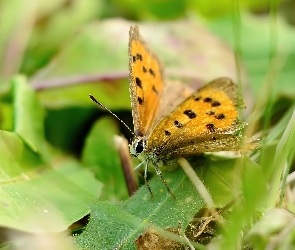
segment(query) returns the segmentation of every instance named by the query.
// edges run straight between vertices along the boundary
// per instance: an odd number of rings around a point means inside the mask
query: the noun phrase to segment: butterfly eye
[[[135,150],[137,154],[139,154],[144,150],[145,144],[143,140],[143,139],[139,141],[138,142],[136,146],[135,145]]]

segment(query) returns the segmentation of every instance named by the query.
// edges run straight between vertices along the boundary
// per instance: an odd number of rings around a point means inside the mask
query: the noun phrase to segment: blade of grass
[[[294,108],[292,116],[282,137],[277,146],[273,166],[274,172],[271,184],[270,193],[268,201],[267,208],[270,209],[275,207],[278,194],[280,187],[280,182],[281,178],[284,168],[285,164],[286,164],[292,150],[295,139],[295,108]]]

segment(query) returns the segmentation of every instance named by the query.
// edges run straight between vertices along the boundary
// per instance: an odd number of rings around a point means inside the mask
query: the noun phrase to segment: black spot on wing
[[[149,71],[150,74],[155,77],[156,76],[154,71],[150,68]]]
[[[143,58],[141,54],[137,53],[136,55],[136,59],[142,61],[143,59]]]
[[[165,132],[165,135],[170,136],[172,134],[167,130],[163,131]]]
[[[174,124],[177,128],[179,128],[183,127],[183,124],[176,120],[175,119]]]
[[[217,107],[221,105],[221,103],[217,101],[213,101],[211,104],[212,107]]]
[[[195,113],[191,110],[186,110],[185,109],[184,114],[188,116],[188,118],[192,119],[196,117],[197,116],[196,113]]]
[[[142,83],[139,77],[137,77],[136,76],[135,81],[138,87],[140,87],[142,90]]]
[[[212,98],[208,97],[206,97],[205,99],[204,97],[204,102],[212,103],[210,102],[212,102]]]
[[[147,72],[147,70],[143,65],[143,69],[142,69],[145,74]]]
[[[142,99],[144,98],[138,97],[138,102],[141,106],[142,105],[144,100]]]
[[[215,124],[207,124],[206,127],[211,133],[215,132],[216,130],[215,126],[213,125]]]
[[[219,114],[215,116],[215,118],[221,120],[225,118],[225,115],[223,114]]]
[[[158,90],[156,89],[154,85],[152,87],[153,92],[157,95],[159,94]]]

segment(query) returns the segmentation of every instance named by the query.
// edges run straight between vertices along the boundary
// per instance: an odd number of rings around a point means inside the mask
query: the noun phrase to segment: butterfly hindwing
[[[158,124],[158,122],[171,113],[180,103],[194,92],[194,89],[188,85],[182,83],[177,81],[173,81],[169,79],[169,80],[165,81],[165,83],[162,95],[160,102],[159,108],[156,119],[154,124]]]
[[[224,77],[215,79],[205,86],[192,94],[179,105],[170,114],[160,121],[151,133],[147,143],[147,151],[156,151],[161,155],[168,155],[173,152],[176,155],[178,151],[175,149],[184,150],[191,154],[211,151],[230,150],[231,146],[223,147],[220,145],[229,141],[233,141],[228,145],[232,145],[232,150],[237,150],[237,146],[233,146],[238,143],[239,139],[228,135],[242,128],[244,124],[238,120],[238,109],[241,105],[238,96],[238,90],[236,85],[228,78]],[[216,139],[214,143],[209,140],[214,134]],[[200,143],[199,148],[191,145]],[[221,144],[216,143],[217,139]],[[223,137],[218,135],[225,135]],[[207,146],[204,145],[208,142]]]
[[[182,157],[190,156],[206,152],[230,151],[236,151],[240,150],[241,145],[240,145],[243,140],[243,136],[237,136],[229,134],[216,134],[211,134],[198,137],[183,141],[179,141],[177,145],[173,144],[168,148],[164,148],[161,152],[165,155],[167,159],[172,159]]]
[[[149,130],[151,129],[158,110],[161,93],[162,95],[163,85],[162,68],[156,56],[150,52],[142,38],[140,36],[138,26],[131,26],[129,37],[129,59],[130,81],[130,91],[132,107],[134,127],[134,132],[136,136],[146,136]]]

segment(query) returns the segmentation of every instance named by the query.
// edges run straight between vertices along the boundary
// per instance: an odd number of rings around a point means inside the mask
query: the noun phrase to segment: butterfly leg
[[[141,168],[144,163],[145,162],[142,162],[134,168],[134,171],[136,171]]]
[[[144,175],[143,177],[146,185],[148,189],[151,194],[152,199],[153,198],[153,194],[151,190],[150,185],[149,186],[147,178],[148,168],[148,164],[147,162],[141,162],[139,165],[134,168],[134,171],[138,171],[143,165],[144,163],[146,164],[145,166]]]
[[[146,184],[148,189],[150,193],[152,198],[153,198],[153,194],[147,179],[148,169],[148,163],[146,162],[144,174],[144,178],[145,184]]]
[[[155,169],[157,174],[165,185],[168,191],[173,197],[175,200],[176,198],[172,192],[167,184],[165,179],[163,177],[160,169],[156,166],[155,165]]]

